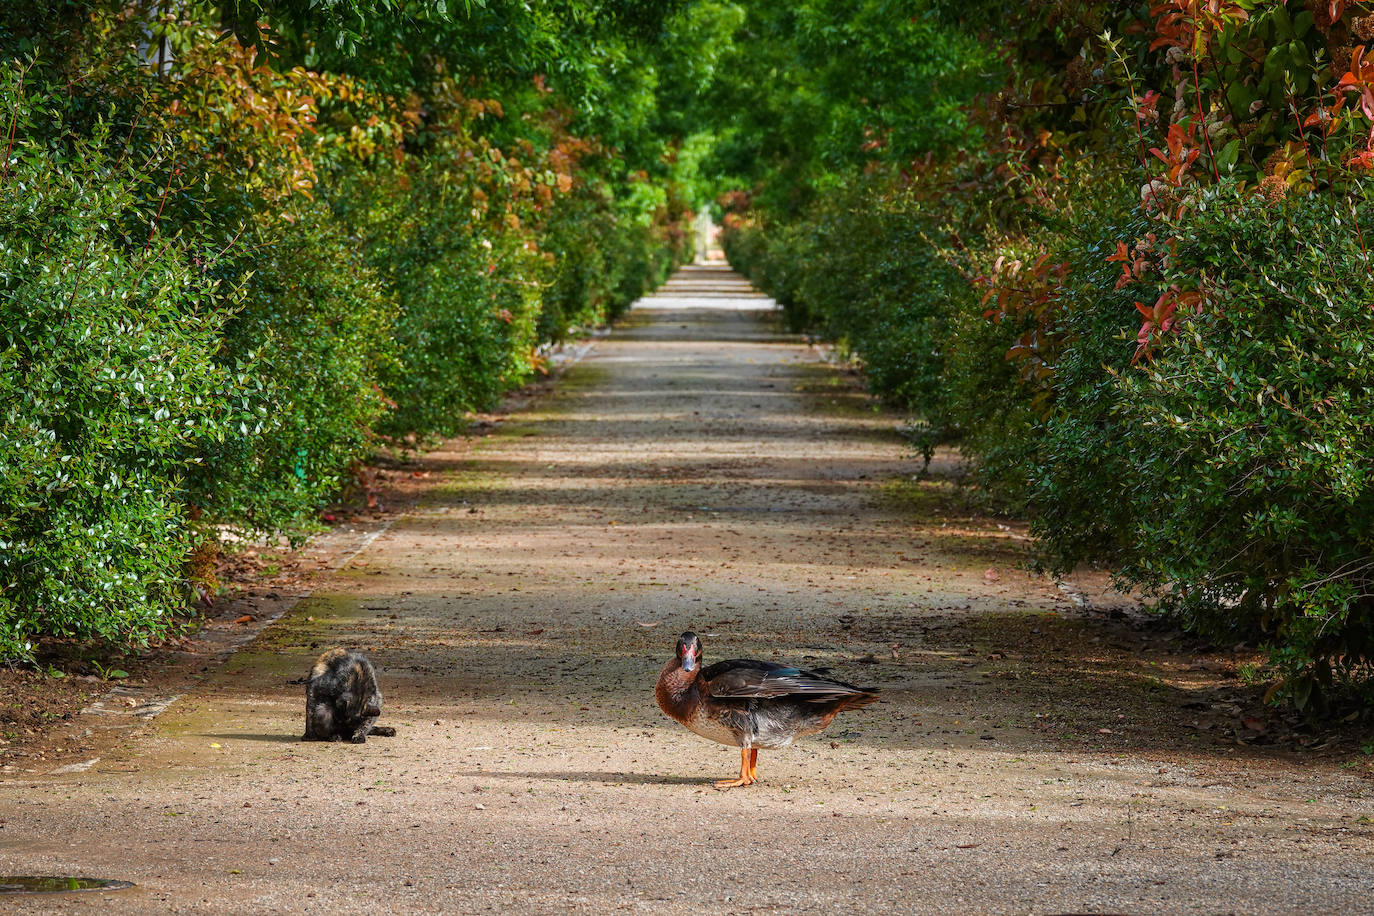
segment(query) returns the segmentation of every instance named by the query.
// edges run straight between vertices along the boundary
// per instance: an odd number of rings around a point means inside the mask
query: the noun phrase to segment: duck
[[[796,738],[821,732],[842,711],[863,707],[879,699],[878,689],[852,685],[805,669],[750,659],[729,659],[702,668],[702,642],[694,632],[687,631],[677,640],[675,656],[662,667],[655,691],[656,701],[664,713],[696,734],[718,743],[740,747],[741,759],[739,778],[714,781],[715,788],[722,790],[756,784],[758,750],[789,747]]]

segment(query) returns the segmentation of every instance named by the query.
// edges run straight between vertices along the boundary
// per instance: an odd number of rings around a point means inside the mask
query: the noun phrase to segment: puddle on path
[[[81,891],[98,891],[121,890],[134,887],[133,883],[121,880],[67,876],[0,876],[0,895],[59,893]]]

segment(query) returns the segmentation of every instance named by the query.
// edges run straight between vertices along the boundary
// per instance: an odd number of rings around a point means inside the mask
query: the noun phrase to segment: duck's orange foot
[[[718,780],[713,784],[716,789],[721,790],[752,785],[757,781],[756,773],[757,749],[741,748],[741,766],[739,778],[732,780]]]

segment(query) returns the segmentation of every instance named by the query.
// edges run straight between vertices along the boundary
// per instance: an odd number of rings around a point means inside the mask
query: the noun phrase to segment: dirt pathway
[[[134,891],[4,900],[15,912],[427,913],[431,912],[1368,913],[1374,809],[1367,766],[1252,745],[1269,726],[1235,730],[1253,697],[1223,673],[1226,659],[1189,657],[1150,627],[1083,613],[1071,594],[1015,568],[1024,551],[1019,528],[967,513],[939,478],[919,483],[890,417],[798,339],[780,335],[764,300],[723,270],[691,269],[641,306],[548,394],[503,420],[491,436],[426,456],[433,491],[300,605],[136,736],[82,772],[0,779],[0,872],[85,875],[133,880]],[[721,794],[709,785],[738,767],[735,751],[697,738],[660,715],[651,696],[656,673],[684,628],[702,633],[707,660],[749,655],[831,667],[839,678],[882,686],[886,699],[790,750],[760,753],[760,785]],[[360,645],[380,667],[394,737],[359,746],[302,744],[301,676],[323,647]]]

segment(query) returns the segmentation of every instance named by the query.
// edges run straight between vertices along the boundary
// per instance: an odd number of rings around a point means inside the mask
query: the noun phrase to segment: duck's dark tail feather
[[[838,696],[819,697],[809,700],[813,702],[824,702],[837,712],[864,707],[880,699],[880,691],[875,688],[857,688],[855,693]]]

